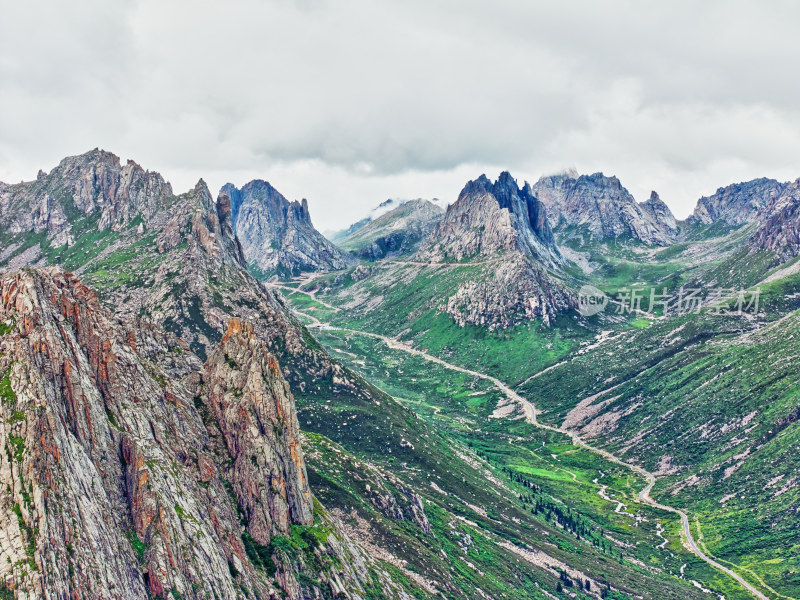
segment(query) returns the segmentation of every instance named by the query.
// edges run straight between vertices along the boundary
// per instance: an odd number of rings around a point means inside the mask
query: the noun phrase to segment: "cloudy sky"
[[[75,2],[0,0],[4,25],[0,41],[0,181],[32,180],[39,168],[50,169],[63,157],[100,146],[162,173],[182,192],[203,176],[215,193],[226,180],[240,185],[253,178],[267,179],[291,199],[308,197],[314,222],[322,230],[345,226],[387,197],[439,197],[453,202],[466,180],[507,169],[521,182],[567,168],[617,175],[639,201],[655,189],[680,217],[688,215],[698,197],[729,183],[766,175],[784,180],[800,177],[800,4],[791,0],[702,2],[580,1],[299,0],[157,1],[79,0]]]

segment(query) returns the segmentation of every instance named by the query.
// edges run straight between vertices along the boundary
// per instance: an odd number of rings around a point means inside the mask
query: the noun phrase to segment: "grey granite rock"
[[[668,245],[675,240],[675,221],[668,207],[655,196],[645,203],[638,204],[630,193],[616,177],[608,177],[600,173],[589,175],[577,175],[574,171],[540,178],[532,187],[532,192],[546,205],[548,216],[556,232],[571,227],[582,227],[595,239],[615,238],[627,236],[649,245]]]
[[[764,209],[775,199],[781,195],[787,184],[779,182],[773,179],[761,178],[720,188],[712,195],[700,198],[694,211],[687,221],[708,225],[719,222],[723,222],[733,226],[738,226],[756,221],[760,212]]]
[[[230,200],[233,229],[241,244],[245,258],[253,270],[266,278],[294,276],[307,271],[323,271],[345,268],[348,263],[343,253],[316,230],[312,224],[306,200],[290,202],[266,181],[254,180],[239,189],[228,183],[220,190],[220,197],[227,196]]]
[[[549,225],[544,205],[531,192],[531,188],[527,183],[520,189],[509,172],[503,172],[494,184],[484,175],[467,183],[456,202],[449,206],[444,216],[427,239],[423,242],[417,255],[420,260],[437,261],[475,259],[494,255],[500,251],[516,251],[521,252],[547,265],[555,265],[563,262]]]

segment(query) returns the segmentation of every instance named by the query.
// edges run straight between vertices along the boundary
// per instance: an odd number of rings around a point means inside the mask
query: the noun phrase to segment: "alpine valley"
[[[800,597],[800,183],[762,179],[730,185],[698,200],[694,214],[680,222],[656,193],[638,203],[615,176],[566,172],[521,184],[508,173],[471,180],[446,208],[427,200],[389,201],[329,241],[313,227],[307,201],[290,202],[267,181],[225,185],[215,197],[202,179],[188,192],[176,193],[161,175],[100,149],[66,159],[34,180],[0,187],[0,599],[482,599],[771,599]],[[586,289],[604,302],[586,311]]]

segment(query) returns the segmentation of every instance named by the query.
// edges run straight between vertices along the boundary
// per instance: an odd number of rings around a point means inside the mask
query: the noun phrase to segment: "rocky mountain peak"
[[[544,205],[532,194],[530,186],[525,184],[521,190],[509,172],[502,172],[496,182],[491,182],[485,174],[466,184],[455,203],[449,206],[444,216],[427,240],[423,244],[419,253],[420,258],[438,260],[450,259],[461,260],[470,256],[487,256],[502,251],[514,250],[523,252],[548,265],[559,264],[562,258],[557,248],[548,222]]]
[[[503,328],[538,317],[548,324],[558,313],[570,307],[570,300],[562,284],[553,274],[563,262],[549,226],[544,205],[532,194],[530,186],[526,184],[520,189],[511,175],[506,171],[493,183],[484,175],[467,183],[455,203],[450,206],[418,251],[416,259],[433,262],[474,262],[482,266],[489,261],[496,263],[489,267],[491,275],[481,276],[479,280],[465,280],[448,300],[445,310],[461,325],[475,324],[492,328]]]
[[[672,212],[666,203],[661,199],[656,191],[651,191],[650,199],[638,205],[652,218],[652,220],[671,236],[677,235],[677,222]]]
[[[46,232],[47,240],[54,246],[72,245],[75,239],[73,228],[77,219],[86,218],[85,225],[101,230],[112,229],[117,231],[125,227],[139,214],[148,219],[161,208],[172,195],[171,186],[158,173],[147,171],[131,160],[122,166],[119,157],[109,152],[96,149],[84,154],[65,158],[48,175],[41,171],[35,181],[6,186],[0,190],[0,225],[11,233],[27,231]]]
[[[590,175],[573,176],[569,172],[543,177],[532,187],[532,192],[545,204],[554,229],[560,232],[570,228],[579,228],[595,239],[615,238],[627,236],[649,245],[666,245],[674,241],[675,228],[674,217],[664,203],[639,205],[616,176],[605,176],[601,171]]]
[[[751,239],[751,246],[758,249],[762,248],[774,252],[783,260],[787,260],[800,254],[800,178],[793,182],[783,185],[780,195],[773,198],[759,213],[757,219],[759,224]]]
[[[205,194],[209,196],[211,195],[210,191],[205,180],[201,177],[195,185],[194,188],[195,191],[200,191]]]
[[[243,252],[248,264],[263,277],[286,277],[309,271],[339,269],[348,265],[342,252],[320,234],[312,225],[307,199],[290,202],[268,182],[263,180],[253,180],[239,189],[228,183],[220,190],[220,196],[225,195],[230,200],[233,229],[241,244]]]
[[[230,219],[229,199],[220,198],[215,203],[205,182],[201,178],[191,191],[178,197],[171,205],[167,214],[162,215],[168,219],[161,229],[156,240],[158,251],[162,254],[187,243],[192,256],[192,260],[210,267],[228,266],[243,267],[245,263],[241,247],[234,234]]]
[[[700,198],[693,213],[688,221],[707,225],[722,222],[732,226],[739,226],[756,221],[763,210],[775,199],[781,195],[787,185],[776,180],[765,178],[761,178],[734,184],[719,188],[713,195]]]
[[[231,220],[234,225],[238,217],[238,213],[242,203],[242,192],[231,183],[226,183],[221,189],[217,197],[225,195],[229,198],[231,209]]]

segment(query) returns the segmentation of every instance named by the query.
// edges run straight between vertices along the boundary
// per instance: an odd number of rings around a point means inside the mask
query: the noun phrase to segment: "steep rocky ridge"
[[[751,238],[751,246],[755,248],[762,248],[773,252],[784,261],[792,258],[800,254],[800,179],[782,187],[780,195],[771,199],[767,205],[757,215],[758,227]]]
[[[787,184],[772,179],[760,178],[719,188],[713,195],[700,198],[694,211],[687,221],[693,223],[708,225],[719,222],[723,222],[732,226],[739,226],[756,221],[760,212],[764,209],[774,200],[781,195]]]
[[[608,177],[600,173],[582,175],[572,172],[542,177],[532,187],[532,192],[547,208],[547,216],[556,232],[570,227],[584,228],[593,239],[616,238],[622,236],[629,236],[648,245],[668,245],[674,241],[675,221],[669,208],[655,196],[643,204],[638,204],[616,177]]]
[[[238,498],[248,524],[248,532],[258,543],[267,544],[273,531],[288,532],[290,523],[308,524],[312,522],[311,497],[299,442],[299,430],[295,408],[288,384],[282,376],[276,359],[255,336],[252,325],[234,318],[229,321],[228,329],[221,342],[207,360],[202,375],[208,409],[218,424],[227,449],[234,463],[229,479]],[[282,490],[285,494],[275,494],[273,490]]]
[[[168,197],[150,214],[137,214],[128,225],[117,230],[88,230],[75,237],[74,244],[58,246],[32,231],[22,231],[8,236],[10,250],[0,254],[0,269],[56,263],[80,274],[83,281],[96,289],[102,301],[113,309],[118,317],[125,320],[141,318],[158,324],[187,342],[194,353],[204,359],[222,338],[229,318],[234,317],[251,322],[256,335],[278,357],[280,366],[295,392],[311,394],[340,393],[345,398],[371,399],[375,392],[329,357],[285,307],[281,298],[254,278],[246,269],[240,246],[232,228],[234,206],[224,193],[214,202],[203,180],[185,194]],[[16,219],[19,203],[24,203],[36,193],[36,182],[17,186],[14,203],[4,205],[0,218],[9,221]],[[60,199],[65,213],[74,213],[74,200],[67,193]],[[88,153],[80,162],[100,161],[93,153]]]
[[[458,261],[490,256],[503,251],[515,251],[524,253],[547,265],[559,264],[563,260],[557,248],[548,222],[544,205],[534,197],[527,182],[521,190],[508,172],[503,172],[494,184],[484,175],[467,183],[456,202],[449,206],[443,218],[422,245],[417,255],[419,259],[436,262],[447,261]]]
[[[227,183],[220,192],[220,197],[227,196],[230,200],[233,229],[241,243],[245,258],[253,270],[261,276],[267,278],[274,276],[284,277],[297,275],[301,272],[340,269],[348,265],[342,252],[319,233],[312,224],[306,200],[290,202],[266,181],[254,180],[239,188]]]
[[[104,212],[119,214],[127,204],[127,197],[119,195],[106,196],[102,188],[98,189],[86,215],[79,207],[82,201],[70,191],[69,180],[58,180],[60,170],[55,169],[43,180],[12,186],[14,194],[3,196],[4,202],[0,207],[0,221],[11,224],[2,234],[7,245],[0,255],[0,269],[57,264],[77,273],[125,320],[142,316],[160,324],[189,343],[195,353],[204,358],[221,338],[228,318],[234,316],[252,321],[262,337],[284,349],[301,351],[303,335],[276,297],[255,280],[247,271],[241,246],[233,231],[233,207],[228,196],[222,194],[215,203],[203,180],[185,194],[164,196],[158,189],[157,198],[141,202],[143,209],[132,215],[127,225],[103,229],[95,226]],[[74,237],[70,243],[60,244],[44,230],[37,232],[35,223],[24,220],[25,209],[38,197],[44,180],[53,188],[64,190],[54,211],[70,216],[62,227]],[[116,164],[119,160],[108,153],[91,152],[62,162],[80,164],[88,174],[98,171],[107,163]]]
[[[343,587],[358,595],[377,580],[388,596],[400,594],[400,587],[341,532],[321,508],[313,511],[292,397],[275,361],[246,324],[232,319],[225,338],[200,372],[200,362],[177,337],[141,322],[126,328],[101,306],[95,294],[75,277],[57,269],[12,272],[0,277],[0,371],[3,381],[0,470],[3,486],[0,584],[19,598],[58,597],[113,598],[184,597],[189,598],[306,597],[324,590],[340,593]],[[306,555],[288,555],[272,542],[292,536],[296,526],[326,540],[306,549]]]
[[[408,200],[399,206],[369,222],[339,242],[341,248],[351,252],[360,258],[368,260],[378,260],[388,255],[395,256],[415,252],[423,240],[429,235],[444,213],[440,207],[427,200]]]
[[[108,152],[96,149],[85,154],[66,158],[48,174],[41,172],[35,181],[0,187],[0,225],[5,236],[26,232],[41,233],[48,242],[55,246],[72,245],[77,235],[72,228],[84,225],[100,230],[124,228],[137,215],[149,216],[161,208],[172,193],[170,185],[157,173],[146,171],[132,160],[122,166],[118,157]],[[91,219],[90,223],[77,223],[81,217]]]
[[[494,184],[485,175],[467,183],[456,202],[451,205],[417,252],[415,260],[434,263],[463,262],[495,264],[475,279],[467,278],[460,284],[455,292],[445,300],[443,308],[458,323],[504,328],[527,320],[541,318],[548,324],[557,314],[572,306],[572,301],[558,268],[565,262],[557,247],[548,222],[544,205],[532,195],[530,186],[526,183],[521,189],[508,172],[503,172]]]

